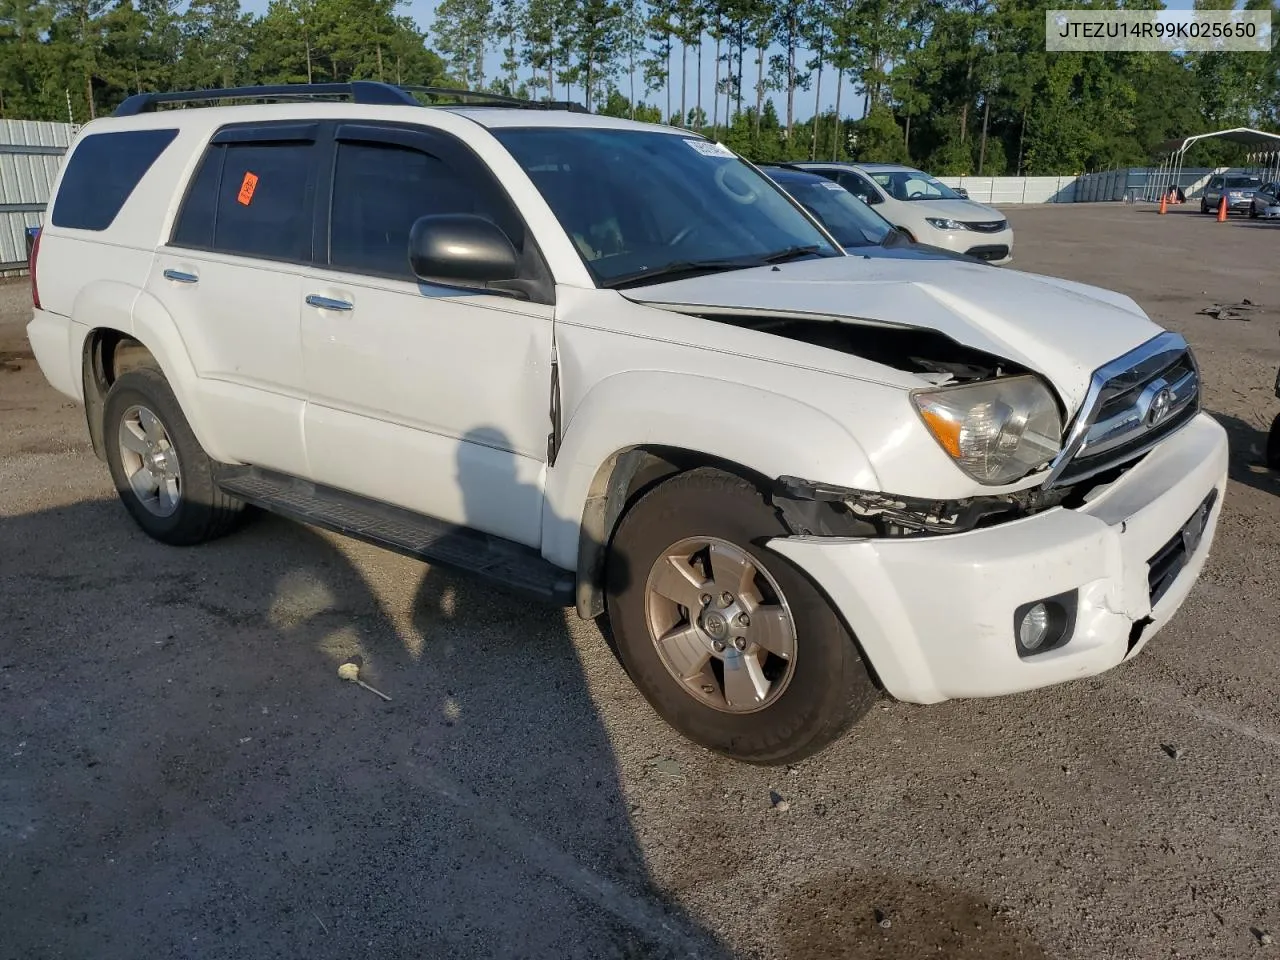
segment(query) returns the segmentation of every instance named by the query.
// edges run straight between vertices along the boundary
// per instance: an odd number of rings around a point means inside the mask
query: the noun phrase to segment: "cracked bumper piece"
[[[958,534],[901,539],[777,538],[768,547],[794,561],[823,589],[850,626],[888,693],[901,700],[920,703],[1014,693],[1102,673],[1137,653],[1179,608],[1199,575],[1212,543],[1224,497],[1227,472],[1227,437],[1219,423],[1201,413],[1079,510],[1058,508],[993,527]],[[1015,641],[1014,611],[1026,604],[1073,591],[1078,603],[1070,638],[1051,650],[1020,658]],[[1191,521],[1208,500],[1202,533]]]

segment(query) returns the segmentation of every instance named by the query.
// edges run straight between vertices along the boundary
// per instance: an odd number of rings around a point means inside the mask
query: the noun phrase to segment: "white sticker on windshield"
[[[821,185],[825,188],[832,191],[840,192],[844,191],[844,187],[843,187],[837,183],[830,181],[824,181]]]
[[[683,141],[701,155],[711,157],[732,158],[736,155],[721,143],[702,140],[687,139]]]

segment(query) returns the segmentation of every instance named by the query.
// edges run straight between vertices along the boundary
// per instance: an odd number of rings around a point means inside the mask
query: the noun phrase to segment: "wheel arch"
[[[654,484],[678,472],[705,466],[717,467],[769,490],[778,476],[793,475],[866,489],[878,489],[878,480],[864,451],[846,427],[824,412],[795,399],[754,386],[678,373],[637,371],[615,375],[594,386],[572,411],[557,462],[548,475],[543,525],[544,557],[577,572],[577,610],[585,618],[597,617],[603,608],[603,569],[610,539],[627,507]]]
[[[153,367],[164,376],[183,410],[200,444],[213,456],[215,448],[198,414],[200,406],[195,388],[197,374],[175,322],[159,301],[144,291],[132,289],[128,310],[122,310],[119,296],[103,296],[104,292],[114,294],[119,292],[100,290],[90,296],[90,287],[77,300],[75,318],[88,327],[81,352],[81,376],[88,429],[95,454],[101,459],[105,457],[103,417],[106,395],[115,379],[126,370],[141,367]],[[124,287],[120,284],[105,284],[101,287]]]

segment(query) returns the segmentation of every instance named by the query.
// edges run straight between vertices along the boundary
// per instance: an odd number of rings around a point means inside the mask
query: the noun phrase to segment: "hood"
[[[619,291],[631,300],[660,307],[809,315],[844,322],[933,329],[962,344],[1000,356],[1040,373],[1057,388],[1071,412],[1081,406],[1094,370],[1162,332],[1129,297],[1089,286],[960,260],[921,260],[890,257],[863,257],[857,249],[848,256],[800,261],[776,267],[759,267]]]
[[[1003,221],[1007,219],[1005,215],[996,209],[970,200],[958,199],[930,199],[922,200],[899,201],[922,217],[947,218],[965,222],[986,222]]]

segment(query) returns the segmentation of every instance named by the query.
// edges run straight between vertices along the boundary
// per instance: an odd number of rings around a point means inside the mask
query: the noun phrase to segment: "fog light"
[[[1018,655],[1023,658],[1043,653],[1069,642],[1074,630],[1078,602],[1076,590],[1023,604],[1014,611],[1013,630]]]
[[[1035,603],[1022,617],[1018,629],[1018,637],[1022,646],[1029,651],[1034,651],[1040,646],[1049,633],[1050,621],[1049,611],[1044,603]]]

